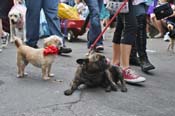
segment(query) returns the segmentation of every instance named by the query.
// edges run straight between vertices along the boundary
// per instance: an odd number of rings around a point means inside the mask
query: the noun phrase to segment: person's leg
[[[123,69],[125,69],[129,67],[129,59],[132,45],[126,44],[120,44],[120,51],[121,57],[120,56],[121,60],[120,66],[121,65]]]
[[[149,62],[147,54],[146,49],[147,42],[146,35],[146,15],[144,14],[137,16],[137,20],[138,24],[137,29],[137,37],[136,41],[137,45],[137,49],[140,61],[140,64],[142,71],[145,71],[143,72],[148,71],[156,68],[150,63],[150,60]]]
[[[113,43],[112,46],[113,51],[111,52],[113,53],[112,56],[112,64],[115,65],[119,65],[120,63],[120,44]]]
[[[159,29],[159,34],[158,34],[153,37],[158,38],[163,38],[165,31],[162,25],[162,24],[161,20],[156,20],[158,19],[155,20],[157,27],[158,31]]]
[[[124,30],[123,39],[121,39],[120,50],[120,56],[121,54],[120,61],[120,66],[122,67],[123,71],[123,75],[126,82],[131,83],[137,83],[144,82],[146,79],[143,77],[142,77],[135,73],[135,71],[134,71],[130,68],[129,61],[130,56],[131,48],[133,44],[136,40],[137,27],[137,23],[136,19],[135,12],[134,10],[131,2],[129,2],[129,11],[130,9],[129,13],[125,14],[123,14],[123,17],[122,17],[124,21]]]
[[[0,19],[0,36],[1,38],[3,34],[2,23],[2,19]]]
[[[62,38],[63,38],[63,35],[60,28],[60,20],[57,14],[58,14],[58,6],[59,0],[44,0],[43,4],[43,8],[46,18],[49,28],[49,30],[51,34],[52,35],[56,35]]]
[[[147,53],[146,50],[147,40],[146,35],[147,37],[146,32],[146,22],[147,24],[146,20],[147,22],[146,17],[147,19],[146,14],[146,5],[143,3],[135,6],[134,7],[136,12],[137,26],[137,33],[136,44],[139,57],[140,61],[140,64],[142,71],[146,71],[151,70],[155,68],[150,62],[148,59]]]
[[[40,18],[40,14],[42,3],[43,0],[26,0],[26,5],[27,9],[26,14],[26,37],[27,39],[26,44],[32,47],[37,47],[37,43],[39,39],[39,32]]]
[[[153,26],[157,29],[159,33],[158,34],[153,37],[155,38],[159,38],[163,37],[164,33],[164,30],[160,21],[156,19],[156,17],[155,16],[151,16],[151,20],[153,24]]]
[[[9,38],[9,33],[5,32],[3,29],[2,19],[0,19],[0,42],[2,43],[1,47],[4,48],[6,48],[8,44]],[[2,50],[3,49],[0,49],[0,53]]]
[[[100,16],[100,11],[102,7],[103,1],[104,0],[85,0],[86,3],[89,9],[90,13],[90,27],[88,37],[88,48],[90,48],[90,47],[94,42],[98,36],[101,32]],[[96,46],[102,46],[103,44],[103,40],[101,36],[101,39],[97,42]]]
[[[151,38],[150,31],[150,16],[148,15],[146,15],[146,20],[147,24],[146,22],[146,28],[147,38]]]
[[[64,44],[64,40],[63,40],[64,38],[61,32],[60,25],[60,21],[57,15],[58,13],[58,6],[59,0],[44,0],[43,4],[42,5],[46,18],[49,28],[51,35],[55,35],[59,36],[62,40],[62,45],[61,49],[60,47],[59,53],[69,53],[73,51],[71,50],[73,49],[69,48],[62,47],[65,46]]]
[[[122,34],[123,28],[123,23],[120,15],[119,15],[116,20],[117,23],[116,26],[114,33],[112,42],[113,42],[112,46],[113,50],[112,55],[112,64],[115,65],[120,65],[120,42]]]
[[[137,24],[135,15],[133,11],[134,10],[130,10],[130,13],[126,14],[124,14],[122,18],[123,18],[124,22],[124,28],[123,39],[121,39],[121,48],[120,52],[121,56],[120,62],[121,61],[120,63],[121,65],[124,69],[129,67],[130,66],[129,63],[130,54],[132,45],[135,43],[136,39]]]
[[[3,26],[3,21],[2,20],[8,19],[8,14],[13,5],[13,0],[7,0],[3,1],[0,1],[0,38],[2,42],[2,48],[8,47],[7,46],[9,39],[9,33],[6,32],[2,29],[10,28],[7,26]],[[7,28],[4,28],[5,27]]]
[[[137,55],[137,51],[136,42],[134,42],[134,45],[133,43],[130,55],[130,62],[129,60],[130,64],[130,65],[139,66],[140,66],[140,62],[138,56]]]
[[[0,38],[1,38],[3,33],[2,24],[2,19],[0,19]],[[0,47],[0,52],[2,52],[2,49]],[[1,41],[1,40],[0,39],[0,41]]]
[[[136,41],[133,43],[130,56],[130,63],[131,65],[140,66],[140,64],[139,60],[137,56],[137,45],[136,47],[137,38]],[[144,3],[140,3],[142,4],[134,5],[133,7],[135,11],[135,15],[137,16],[141,14],[145,14],[145,9],[144,5],[145,7]],[[139,26],[137,25],[138,28],[137,29],[139,28],[140,29],[139,27],[140,25]],[[138,39],[138,36],[137,37]]]

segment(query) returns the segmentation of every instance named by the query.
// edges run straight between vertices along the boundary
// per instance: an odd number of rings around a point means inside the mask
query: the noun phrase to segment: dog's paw
[[[105,90],[106,92],[110,92],[111,90],[111,86],[108,86]]]
[[[122,87],[121,90],[121,92],[127,92],[127,88],[126,87]]]
[[[112,90],[114,91],[118,91],[118,87],[116,86],[112,86]]]
[[[43,80],[50,80],[50,77],[43,77]]]
[[[69,89],[65,91],[64,90],[64,95],[68,96],[72,94],[74,92],[70,89]]]
[[[51,77],[54,77],[55,75],[52,73],[47,76]]]

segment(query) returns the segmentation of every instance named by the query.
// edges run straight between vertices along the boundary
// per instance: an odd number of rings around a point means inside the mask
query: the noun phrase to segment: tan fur
[[[169,52],[171,47],[171,52],[174,53],[174,50],[175,38],[171,38],[170,36],[170,41],[168,47],[167,51],[168,50]],[[167,27],[169,30],[173,30],[174,28],[175,27],[171,24],[168,24]]]
[[[175,39],[174,38],[170,38],[170,41],[168,47],[168,51],[172,51],[170,52],[174,53],[174,49]]]
[[[26,32],[25,28],[26,28],[25,22],[26,8],[26,7],[21,4],[17,3],[11,8],[11,9],[8,14],[10,25],[10,42],[14,42],[13,36],[17,36],[19,37],[24,41],[26,41]],[[19,0],[16,2],[20,2]]]
[[[22,0],[14,0],[14,4],[24,4],[24,1]]]
[[[14,37],[15,41],[15,44],[17,48],[17,61],[18,73],[17,77],[24,77],[25,71],[24,73],[25,67],[26,67],[28,63],[30,63],[35,66],[42,69],[42,78],[45,80],[51,79],[49,78],[54,75],[50,74],[51,66],[56,56],[54,53],[54,55],[50,55],[44,56],[43,54],[44,48],[42,48],[36,49],[23,44],[21,39],[16,37]],[[60,38],[58,36],[54,35],[44,39],[44,46],[46,47],[50,45],[58,46],[60,42]]]

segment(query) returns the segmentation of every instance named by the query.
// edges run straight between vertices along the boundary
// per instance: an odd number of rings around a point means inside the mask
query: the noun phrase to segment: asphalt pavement
[[[103,88],[81,88],[75,92],[72,96],[65,96],[63,92],[69,87],[70,83],[74,77],[74,74],[77,66],[76,59],[83,57],[88,51],[86,47],[86,34],[85,34],[75,41],[70,43],[66,42],[67,47],[72,47],[73,52],[68,55],[58,56],[55,61],[53,65],[52,72],[56,75],[49,81],[43,81],[41,77],[41,70],[31,65],[27,65],[26,71],[28,72],[28,76],[24,78],[16,78],[17,73],[16,58],[16,49],[14,44],[9,44],[7,49],[3,50],[0,54],[0,116],[175,116],[175,54],[168,53],[167,50],[168,42],[165,42],[161,39],[148,39],[148,44],[147,49],[150,61],[155,65],[156,69],[151,71],[147,74],[143,73],[139,67],[132,66],[139,74],[143,76],[147,79],[144,83],[137,85],[131,85],[127,84],[128,91],[127,93],[123,93],[119,91],[106,93]],[[105,47],[104,54],[111,59],[112,55],[112,38],[113,32],[109,31],[105,34],[104,47]],[[42,46],[42,38],[39,42],[39,46]],[[63,82],[56,81],[54,80],[60,80]]]

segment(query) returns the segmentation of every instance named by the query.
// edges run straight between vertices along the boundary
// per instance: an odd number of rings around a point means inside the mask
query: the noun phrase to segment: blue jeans
[[[62,38],[63,38],[63,36],[60,29],[60,21],[57,16],[58,12],[58,6],[59,0],[26,0],[27,11],[26,14],[26,35],[27,39],[26,44],[33,47],[36,45],[39,39],[39,34],[40,16],[40,12],[42,8],[45,14],[49,29],[51,35],[56,35]]]
[[[101,8],[102,10],[103,0],[85,0],[86,3],[89,9],[90,15],[90,27],[88,35],[87,39],[88,37],[88,48],[92,45],[98,36],[101,32],[100,16]],[[103,45],[103,40],[102,36],[98,42],[97,42],[96,46]]]

